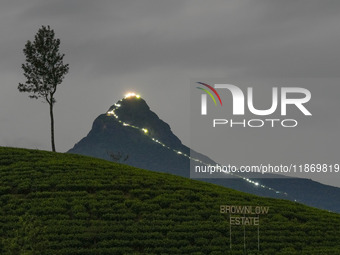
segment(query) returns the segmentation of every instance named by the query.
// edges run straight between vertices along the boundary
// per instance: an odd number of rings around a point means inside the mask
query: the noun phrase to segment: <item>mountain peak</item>
[[[171,130],[169,125],[163,121],[151,110],[146,101],[139,96],[135,94],[130,93],[109,108],[107,112],[98,116],[93,123],[91,131],[68,152],[72,153],[81,154],[109,160],[122,159],[125,164],[151,170],[189,177],[190,159],[198,159],[207,164],[215,165],[216,163],[207,157],[190,149],[184,145],[180,141]],[[217,179],[200,179],[202,180],[259,195],[296,200],[314,206],[334,211],[339,211],[339,196],[340,190],[336,188],[322,186],[309,180],[293,178],[267,179],[258,180],[254,179],[250,182],[241,178]],[[309,195],[308,191],[312,189],[319,192],[313,192]],[[253,184],[261,181],[261,187]],[[295,195],[287,197],[287,193]]]
[[[128,127],[140,130],[143,133],[151,138],[157,139],[166,144],[175,148],[182,146],[181,142],[172,132],[169,125],[160,119],[150,108],[144,99],[143,99],[138,95],[134,93],[129,93],[122,99],[110,107],[106,114],[108,121],[113,119],[120,123],[124,127]]]
[[[147,104],[145,100],[140,97],[140,96],[133,93],[129,93],[122,99],[110,107],[107,113],[108,116],[112,115],[114,116],[116,115],[116,111],[122,113],[127,114],[131,114],[136,115],[145,113],[150,110],[150,108]]]
[[[188,170],[189,164],[189,159],[179,155],[172,150],[177,150],[189,155],[189,148],[183,145],[179,138],[173,134],[169,125],[158,117],[150,108],[145,100],[135,93],[129,93],[110,107],[106,113],[99,115],[95,120],[89,134],[76,144],[69,152],[93,156],[110,160],[110,153],[122,154],[130,156],[126,162],[131,165],[154,170],[162,170],[166,172],[176,169],[178,174],[187,176],[188,172],[183,170]]]

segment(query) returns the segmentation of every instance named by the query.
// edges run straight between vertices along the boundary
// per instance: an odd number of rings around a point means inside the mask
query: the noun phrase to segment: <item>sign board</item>
[[[259,225],[259,215],[268,214],[269,210],[269,206],[247,206],[225,205],[221,205],[220,208],[220,213],[225,213],[230,214],[230,221],[230,225]],[[243,217],[239,217],[234,216],[232,217],[231,215],[243,215]],[[251,216],[244,216],[246,215],[253,215]]]
[[[220,205],[220,213],[225,214],[229,214],[229,218],[230,228],[229,232],[230,238],[230,251],[232,248],[232,239],[231,230],[232,230],[231,226],[234,225],[243,225],[244,227],[244,250],[246,250],[246,244],[245,240],[246,236],[245,231],[245,226],[248,225],[257,226],[258,242],[258,250],[260,250],[260,233],[259,229],[260,221],[260,215],[265,215],[269,213],[269,206],[254,206],[248,205],[250,206],[230,205]]]

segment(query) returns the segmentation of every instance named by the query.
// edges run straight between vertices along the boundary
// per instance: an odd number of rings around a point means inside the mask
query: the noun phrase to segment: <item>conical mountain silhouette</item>
[[[95,120],[91,130],[87,136],[79,141],[73,148],[68,151],[70,153],[81,154],[118,162],[141,168],[178,175],[186,177],[190,177],[190,156],[209,164],[217,164],[206,156],[196,152],[185,146],[171,130],[170,126],[159,118],[149,107],[143,99],[133,94],[120,100],[115,104],[111,106],[107,112],[98,116]],[[257,195],[271,197],[287,199],[304,203],[319,208],[340,212],[340,188],[333,187],[321,184],[310,180],[299,178],[289,178],[267,179],[256,180],[252,183],[240,178],[227,178],[225,179],[199,179],[201,180]],[[254,182],[258,182],[262,185],[254,185]]]
[[[163,121],[153,112],[150,109],[146,102],[141,98],[133,96],[134,97],[125,98],[110,107],[106,114],[102,114],[97,117],[89,134],[73,147],[69,152],[79,154],[92,156],[109,160],[116,160],[129,165],[156,171],[170,173],[182,176],[189,177],[189,168],[190,160],[182,155],[189,155],[190,149],[181,143],[181,142],[172,132],[169,125]],[[201,154],[195,155],[201,158],[208,162],[214,162]]]

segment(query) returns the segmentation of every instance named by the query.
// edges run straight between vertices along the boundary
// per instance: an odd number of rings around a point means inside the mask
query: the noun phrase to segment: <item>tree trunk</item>
[[[51,125],[51,139],[52,151],[54,152],[56,151],[55,147],[54,136],[54,123],[53,108],[53,101],[52,99],[50,104],[49,102],[50,107],[50,111]]]

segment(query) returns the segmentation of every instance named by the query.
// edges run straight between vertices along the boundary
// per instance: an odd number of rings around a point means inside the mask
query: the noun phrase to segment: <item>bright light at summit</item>
[[[152,137],[148,134],[149,130],[145,128],[138,127],[131,124],[129,124],[119,119],[119,117],[115,112],[115,110],[121,107],[121,104],[117,103],[116,102],[115,107],[115,108],[109,111],[106,112],[107,116],[114,116],[117,120],[120,123],[124,126],[136,129],[143,131],[145,135],[149,136],[149,138],[153,141],[166,148],[173,151],[174,152],[187,158],[194,161],[199,162],[206,166],[211,166],[211,165],[200,160],[201,159],[194,158],[180,151],[174,149],[170,147],[158,140]],[[259,183],[247,178],[230,173],[232,175],[237,176],[235,177],[240,177],[244,180],[256,186],[260,186],[261,188],[268,189],[277,193],[281,193],[281,192],[274,189],[266,186],[264,185],[260,185]],[[124,99],[135,97],[136,98],[140,98],[140,95],[137,94],[132,92],[128,92],[124,97]],[[289,194],[285,193],[283,194],[287,195]],[[121,100],[118,101],[121,102]]]
[[[130,93],[125,94],[124,99],[130,98],[133,97],[140,98],[140,95],[137,94],[133,92],[128,92]]]

